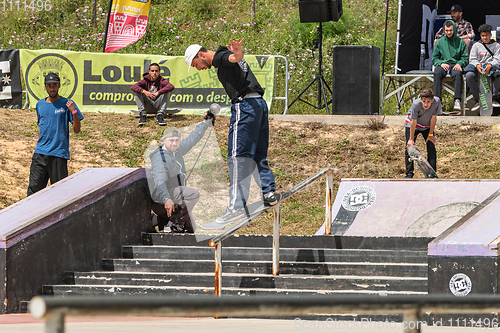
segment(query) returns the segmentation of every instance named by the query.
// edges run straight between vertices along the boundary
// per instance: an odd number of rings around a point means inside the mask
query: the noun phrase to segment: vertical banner
[[[20,109],[22,106],[22,90],[20,74],[19,50],[15,49],[8,50],[4,50],[0,51],[0,107],[5,108],[11,108]]]
[[[400,8],[401,12],[400,31],[400,45],[398,63],[398,74],[403,74],[413,70],[419,70],[420,56],[420,44],[424,42],[426,51],[425,64],[425,69],[430,71],[432,66],[431,61],[433,47],[434,21],[437,15],[436,0],[403,0]]]
[[[150,5],[150,0],[113,0],[108,15],[108,24],[106,34],[107,38],[106,39],[105,52],[108,53],[127,46],[137,41],[145,34],[146,30]]]

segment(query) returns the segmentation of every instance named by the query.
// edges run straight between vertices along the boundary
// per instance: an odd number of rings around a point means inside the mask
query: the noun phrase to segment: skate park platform
[[[481,293],[496,294],[498,290],[498,259],[497,246],[500,229],[495,223],[497,219],[496,208],[500,180],[394,179],[342,179],[332,209],[332,236],[318,236],[324,233],[318,232],[317,250],[368,249],[415,250],[426,249],[428,266],[428,293],[452,293],[457,295]],[[99,269],[103,258],[121,257],[123,245],[138,245],[144,239],[142,233],[149,230],[151,204],[145,169],[110,168],[106,169],[85,169],[50,187],[5,209],[0,212],[0,279],[7,282],[0,288],[1,304],[0,313],[20,312],[22,303],[42,293],[42,286],[57,283],[67,271],[93,271]],[[163,248],[171,238],[190,239],[195,237],[172,237],[151,234],[157,242],[164,238]],[[296,240],[286,235],[282,241],[293,247]],[[324,252],[317,254],[320,262],[325,256]],[[240,244],[243,236],[233,240]],[[362,289],[364,285],[361,280],[357,283]],[[151,251],[151,255],[157,256],[159,252]],[[332,259],[339,254],[331,253]]]
[[[369,120],[374,119],[383,119],[385,124],[397,126],[404,126],[406,115],[387,115],[385,116],[369,115],[300,115],[288,114],[284,115],[278,114],[269,114],[270,119],[282,121],[307,122],[317,122],[332,125],[343,125],[362,126],[366,125]],[[500,118],[496,117],[463,116],[447,116],[443,115],[438,117],[438,123],[452,124],[473,123],[487,125],[495,125],[500,124]]]
[[[144,169],[120,168],[110,168],[94,169],[86,168],[45,189],[30,196],[0,211],[0,281],[7,281],[0,286],[0,313],[21,311],[20,302],[29,300],[33,295],[41,293],[42,285],[59,279],[64,271],[81,267],[98,268],[102,257],[120,255],[122,244],[137,244],[141,239],[141,232],[148,230],[150,218],[150,207],[149,192]]]
[[[385,243],[390,246],[397,242],[399,248],[412,247],[416,244],[428,243],[429,274],[428,279],[428,293],[453,294],[457,296],[465,296],[470,293],[497,294],[499,289],[498,250],[500,239],[500,181],[481,179],[470,180],[428,179],[417,180],[395,179],[342,179],[333,207],[332,235],[337,238],[337,246],[342,246],[342,241],[353,237],[361,239],[360,246],[367,247],[362,243]],[[324,225],[317,234],[324,234]]]

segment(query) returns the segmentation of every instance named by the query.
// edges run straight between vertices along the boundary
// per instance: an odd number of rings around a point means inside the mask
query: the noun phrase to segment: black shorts
[[[28,196],[41,190],[46,187],[49,179],[50,179],[51,185],[68,176],[67,160],[63,158],[38,154],[39,153],[34,153],[32,159],[30,170],[29,184],[27,192]]]

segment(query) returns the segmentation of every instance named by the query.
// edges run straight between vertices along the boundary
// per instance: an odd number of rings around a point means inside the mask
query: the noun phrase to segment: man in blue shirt
[[[60,81],[58,74],[54,73],[49,73],[45,78],[45,88],[49,96],[38,101],[36,106],[37,118],[37,122],[40,131],[39,138],[32,159],[30,170],[29,186],[27,192],[28,196],[46,187],[50,178],[51,185],[68,176],[67,161],[70,157],[69,150],[69,123],[71,123],[75,133],[79,133],[81,128],[80,120],[85,119],[73,101],[59,95]]]

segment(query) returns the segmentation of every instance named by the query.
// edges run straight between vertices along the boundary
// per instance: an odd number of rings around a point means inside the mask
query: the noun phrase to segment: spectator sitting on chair
[[[432,62],[435,67],[434,72],[434,95],[441,100],[442,84],[442,79],[446,77],[447,74],[450,74],[454,81],[454,110],[461,110],[461,105],[460,105],[462,89],[462,71],[468,62],[468,56],[466,44],[463,40],[456,35],[456,26],[454,22],[449,20],[444,23],[444,29],[446,37],[440,39],[436,42],[432,57]]]
[[[405,135],[407,144],[405,148],[415,144],[416,137],[421,133],[427,145],[427,159],[430,165],[436,170],[437,159],[435,146],[436,140],[434,136],[434,131],[438,115],[442,113],[441,103],[439,98],[435,97],[431,89],[424,89],[419,93],[420,97],[414,101],[405,119]],[[414,172],[414,163],[410,159],[407,149],[406,149],[405,154],[406,178],[413,178]]]
[[[463,14],[461,6],[455,5],[451,7],[449,12],[452,19],[455,23],[457,27],[457,36],[464,40],[466,44],[468,51],[472,50],[471,49],[471,41],[473,41],[475,37],[474,30],[471,23],[462,18],[462,14]],[[439,31],[435,34],[435,42],[446,34],[444,32],[444,27],[441,27]]]
[[[150,154],[152,179],[154,188],[150,190],[154,202],[152,209],[157,214],[153,218],[153,225],[158,224],[160,230],[165,226],[169,226],[172,232],[183,232],[194,233],[196,229],[195,222],[190,215],[193,208],[199,199],[199,192],[195,189],[186,186],[186,169],[183,156],[189,152],[202,138],[207,128],[215,122],[215,116],[207,114],[204,121],[198,124],[193,132],[186,138],[181,141],[181,133],[177,128],[171,127],[165,130],[163,137],[160,141],[162,145]]]
[[[474,106],[472,107],[471,111],[476,111],[480,108],[479,99],[479,92],[478,85],[476,81],[477,74],[487,74],[491,75],[493,83],[492,93],[495,97],[500,90],[500,44],[491,39],[492,35],[492,26],[487,24],[483,24],[478,29],[481,39],[481,41],[474,44],[470,54],[470,63],[465,67],[464,71],[466,74],[467,83],[475,100]],[[493,100],[492,107],[500,107],[500,104],[494,98]]]
[[[157,123],[161,126],[166,125],[164,118],[164,114],[168,102],[166,94],[174,90],[174,86],[166,79],[160,75],[160,66],[156,63],[152,63],[149,68],[149,72],[143,74],[143,79],[133,85],[131,88],[134,94],[135,99],[140,115],[139,126],[146,124],[146,114],[157,114],[156,119]]]

